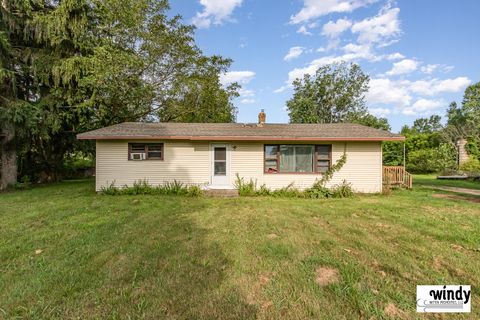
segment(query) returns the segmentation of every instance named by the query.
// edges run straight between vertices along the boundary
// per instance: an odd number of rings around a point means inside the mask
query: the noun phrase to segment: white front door
[[[229,169],[229,151],[228,145],[224,144],[213,144],[211,149],[212,153],[211,160],[212,158],[212,169],[211,186],[216,187],[229,186],[229,177],[228,173]]]

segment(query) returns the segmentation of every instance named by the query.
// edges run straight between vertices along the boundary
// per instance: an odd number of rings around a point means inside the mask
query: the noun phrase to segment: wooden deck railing
[[[413,178],[411,174],[407,172],[403,166],[383,166],[383,184],[387,184],[406,187],[407,188],[412,188],[413,182]]]

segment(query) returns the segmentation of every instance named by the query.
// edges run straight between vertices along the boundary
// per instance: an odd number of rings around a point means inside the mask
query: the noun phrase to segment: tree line
[[[169,4],[167,0],[70,0],[60,1],[38,0],[8,0],[0,2],[0,116],[1,186],[15,182],[17,174],[41,181],[54,181],[61,178],[65,159],[82,151],[86,154],[93,153],[93,144],[75,140],[77,133],[126,121],[233,122],[237,112],[231,100],[238,96],[239,85],[234,83],[226,87],[221,85],[219,75],[229,70],[232,60],[216,55],[206,57],[194,42],[194,27],[183,23],[180,16],[168,17]]]

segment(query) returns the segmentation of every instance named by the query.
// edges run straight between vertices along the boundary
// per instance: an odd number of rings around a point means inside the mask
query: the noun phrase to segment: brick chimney
[[[263,125],[266,121],[266,112],[265,114],[264,109],[261,109],[261,111],[258,116],[258,124],[259,126],[263,126]]]

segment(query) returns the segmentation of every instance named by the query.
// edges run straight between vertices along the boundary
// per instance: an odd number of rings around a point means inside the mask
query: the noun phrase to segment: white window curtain
[[[280,145],[280,172],[313,172],[313,161],[314,147],[306,145]]]

